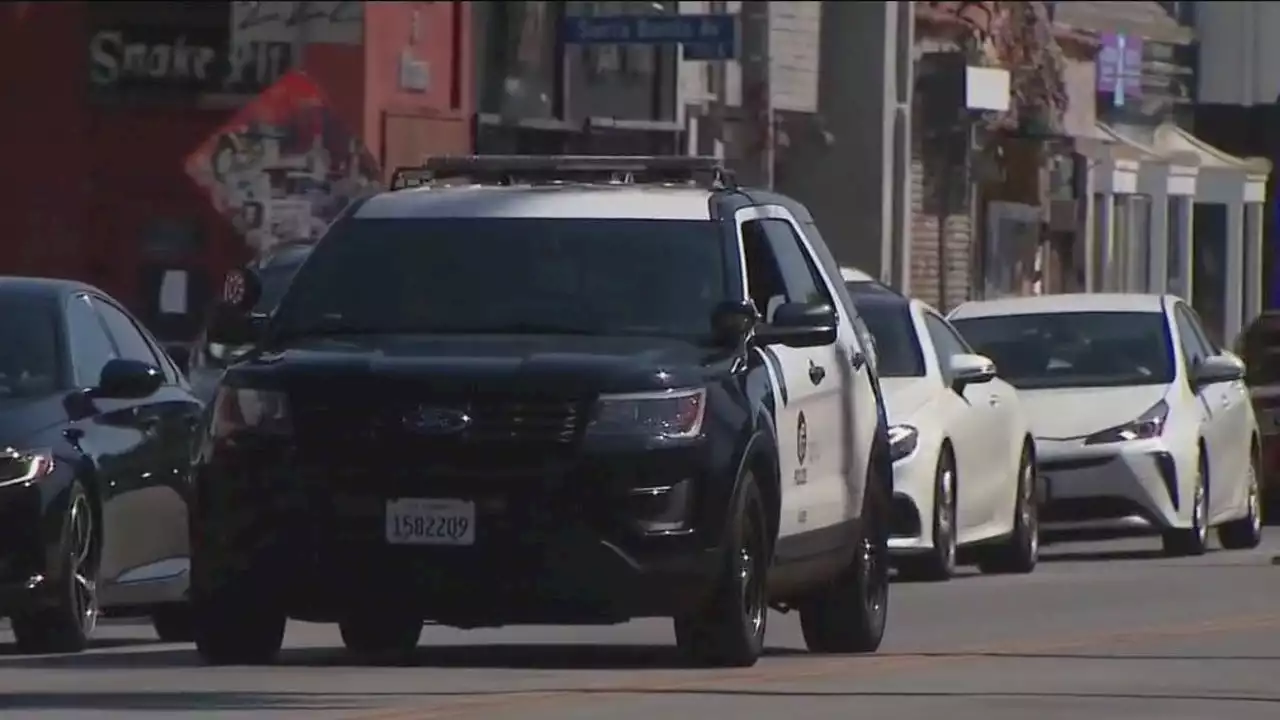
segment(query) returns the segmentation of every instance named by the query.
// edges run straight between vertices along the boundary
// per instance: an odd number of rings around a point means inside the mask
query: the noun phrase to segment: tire
[[[767,576],[771,555],[771,539],[768,534],[768,521],[762,496],[753,474],[747,472],[737,497],[729,531],[731,540],[725,554],[725,566],[716,587],[708,601],[696,612],[673,619],[677,645],[682,654],[695,664],[720,667],[746,667],[754,665],[762,655],[768,615],[767,596]]]
[[[958,547],[956,523],[957,519],[956,476],[954,457],[948,448],[944,448],[939,458],[935,472],[934,495],[932,522],[933,546],[926,554],[905,556],[895,560],[900,579],[916,581],[937,582],[949,580],[956,574]]]
[[[255,583],[240,579],[208,593],[193,593],[194,638],[198,654],[205,663],[211,665],[264,665],[274,663],[282,647],[287,619],[286,614],[255,591]]]
[[[1162,535],[1163,550],[1165,555],[1172,557],[1204,555],[1208,546],[1208,495],[1209,489],[1208,480],[1207,459],[1202,446],[1197,465],[1197,476],[1193,496],[1192,527],[1184,529],[1179,528],[1165,530]]]
[[[1218,528],[1218,538],[1224,549],[1235,550],[1250,549],[1258,547],[1262,539],[1264,519],[1257,452],[1251,454],[1249,467],[1248,484],[1247,515],[1243,518],[1228,522]]]
[[[151,616],[153,627],[158,637],[162,642],[171,643],[186,643],[195,641],[195,618],[190,605],[186,603],[175,603],[156,608]]]
[[[1013,529],[1008,540],[998,545],[981,549],[978,558],[978,567],[984,574],[1028,574],[1033,572],[1038,562],[1039,546],[1039,523],[1036,490],[1036,470],[1032,449],[1028,446],[1023,449],[1018,472]]]
[[[67,508],[63,523],[61,543],[64,565],[59,576],[52,584],[56,591],[51,605],[29,612],[11,616],[11,626],[19,652],[28,654],[71,653],[83,651],[87,647],[96,627],[99,611],[97,588],[100,555],[99,538],[96,528],[97,516],[84,488],[78,481],[73,481],[68,492]]]
[[[849,568],[826,587],[800,603],[801,626],[806,645],[811,652],[835,654],[871,653],[879,648],[885,631],[889,602],[889,512],[886,488],[889,484],[874,477],[867,479],[857,551]]]
[[[424,622],[422,617],[405,613],[382,611],[351,614],[339,623],[340,633],[347,651],[361,659],[377,662],[397,662],[409,659],[418,646]]]

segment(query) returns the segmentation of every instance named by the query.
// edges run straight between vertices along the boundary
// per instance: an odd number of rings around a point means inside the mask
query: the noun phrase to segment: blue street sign
[[[684,55],[686,59],[729,59],[735,57],[737,50],[737,30],[736,15],[634,15],[566,17],[563,22],[561,37],[565,44],[682,44],[685,48]]]

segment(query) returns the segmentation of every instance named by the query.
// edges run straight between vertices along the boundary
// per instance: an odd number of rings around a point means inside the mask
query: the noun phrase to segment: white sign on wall
[[[308,42],[359,45],[363,39],[363,3],[340,1],[268,1],[236,0],[231,3],[231,44],[236,45],[254,42],[293,42],[303,38]]]

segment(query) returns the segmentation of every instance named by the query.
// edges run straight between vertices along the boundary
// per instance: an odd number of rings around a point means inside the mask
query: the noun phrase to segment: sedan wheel
[[[1206,553],[1208,542],[1208,530],[1207,526],[1209,510],[1208,483],[1206,460],[1202,452],[1198,465],[1198,470],[1192,500],[1191,527],[1166,530],[1163,534],[1163,546],[1165,554],[1171,556],[1197,556]]]
[[[933,546],[925,555],[900,557],[896,562],[901,578],[919,581],[945,581],[954,576],[957,565],[957,490],[955,464],[949,452],[944,450],[936,468],[933,519]]]
[[[85,649],[96,628],[99,612],[97,585],[98,567],[97,533],[93,508],[82,486],[77,482],[70,487],[67,512],[64,520],[63,541],[65,565],[61,578],[53,581],[57,594],[52,605],[34,612],[11,617],[11,624],[20,653],[54,653],[77,652]]]
[[[1031,573],[1038,563],[1039,541],[1039,509],[1037,501],[1035,458],[1029,446],[1023,452],[1017,477],[1014,521],[1008,540],[1002,544],[983,549],[978,558],[979,568],[986,573]]]

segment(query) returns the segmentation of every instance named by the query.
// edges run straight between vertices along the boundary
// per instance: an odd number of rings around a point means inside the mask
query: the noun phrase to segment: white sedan
[[[1003,377],[1017,388],[1036,437],[1041,474],[1046,490],[1045,520],[1145,526],[1160,531],[1167,555],[1196,555],[1206,551],[1209,527],[1217,527],[1219,540],[1227,548],[1257,547],[1262,533],[1259,475],[1259,432],[1245,384],[1241,360],[1217,346],[1205,332],[1195,312],[1177,296],[1092,294],[1040,296],[968,303],[954,310],[950,319],[972,345],[998,362]]]
[[[1034,444],[1014,389],[996,377],[996,365],[973,352],[943,317],[923,302],[877,290],[865,291],[846,283],[857,310],[875,340],[879,374],[890,424],[891,453],[894,463],[894,513],[890,547],[900,574],[915,579],[945,580],[955,572],[958,547],[970,545],[982,571],[1028,573],[1036,567],[1039,547]]]

